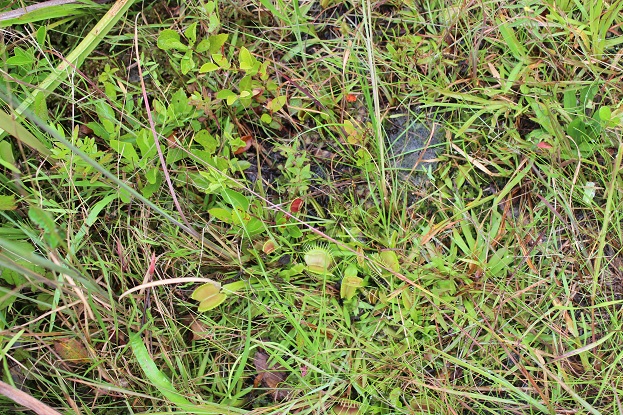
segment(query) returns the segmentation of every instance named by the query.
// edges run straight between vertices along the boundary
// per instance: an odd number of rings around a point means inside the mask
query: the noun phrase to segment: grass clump
[[[156,2],[141,9],[131,1],[102,6],[95,38],[75,31],[79,16],[51,14],[28,23],[7,20],[0,49],[4,56],[1,121],[6,134],[0,141],[0,267],[0,324],[4,381],[63,413],[107,414],[183,412],[213,414],[266,413],[400,414],[457,413],[619,413],[621,262],[621,92],[618,81],[620,5],[598,2],[585,8],[574,2],[468,3],[263,2]],[[394,144],[421,140],[405,167]],[[11,412],[18,406],[7,398],[0,406]],[[124,7],[111,18],[112,7]]]

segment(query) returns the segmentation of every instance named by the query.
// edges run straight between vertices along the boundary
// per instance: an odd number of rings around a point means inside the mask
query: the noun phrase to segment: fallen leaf
[[[192,340],[194,341],[198,340],[209,339],[213,337],[213,331],[212,327],[207,324],[203,322],[198,320],[194,320],[190,325],[190,329],[192,333]]]
[[[257,387],[261,386],[267,389],[275,401],[284,401],[288,396],[290,391],[286,388],[280,388],[277,386],[287,378],[287,373],[280,364],[275,364],[269,367],[268,362],[269,355],[262,350],[258,350],[253,359],[255,368],[258,373],[254,382],[254,386]]]
[[[56,352],[66,363],[82,364],[90,361],[90,357],[88,351],[80,341],[72,338],[58,339],[54,344],[54,348]]]

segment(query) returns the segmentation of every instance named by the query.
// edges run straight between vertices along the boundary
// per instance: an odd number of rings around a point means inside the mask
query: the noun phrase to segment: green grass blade
[[[39,140],[23,126],[13,117],[5,112],[0,110],[0,128],[23,143],[37,151],[42,155],[46,157],[51,154],[50,150]]]
[[[135,0],[117,0],[104,16],[85,37],[79,45],[44,79],[22,103],[15,111],[16,115],[21,115],[35,102],[35,98],[40,94],[49,94],[58,87],[74,68],[78,68],[86,58],[97,46],[117,22],[125,13]],[[7,130],[0,125],[0,135]]]
[[[135,356],[141,368],[151,383],[159,390],[162,395],[179,408],[190,413],[196,414],[215,415],[234,415],[247,413],[246,411],[236,408],[214,403],[203,403],[200,405],[193,404],[175,389],[170,380],[164,373],[160,371],[149,354],[140,335],[135,333],[130,333],[130,345]]]
[[[57,1],[48,1],[24,8],[20,8],[6,12],[0,14],[0,28],[3,28],[15,25],[31,23],[44,20],[48,20],[60,18],[66,18],[84,13],[89,8],[93,8],[94,5],[83,3],[71,3],[67,2],[59,5]]]

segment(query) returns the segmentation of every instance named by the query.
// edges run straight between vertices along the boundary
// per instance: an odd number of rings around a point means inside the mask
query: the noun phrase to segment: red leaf
[[[348,93],[346,96],[346,101],[352,103],[357,101],[357,95]]]
[[[553,146],[545,142],[539,142],[537,145],[538,148],[543,149],[552,149],[553,147]]]
[[[300,198],[295,198],[291,203],[290,207],[290,211],[291,213],[295,213],[299,212],[302,206],[303,202],[304,201]]]
[[[233,152],[236,156],[245,152],[251,147],[252,143],[252,136],[250,135],[246,135],[240,138],[246,143],[245,146],[240,148]]]

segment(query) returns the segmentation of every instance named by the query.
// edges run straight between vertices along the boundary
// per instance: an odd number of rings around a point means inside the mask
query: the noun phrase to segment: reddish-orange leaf
[[[177,141],[177,137],[175,132],[173,132],[166,138],[169,147],[173,147],[176,145]]]
[[[291,203],[290,207],[290,211],[291,213],[295,213],[299,212],[302,206],[303,202],[304,201],[300,198],[295,198]]]
[[[252,136],[250,135],[246,135],[240,138],[246,143],[245,146],[240,148],[233,152],[236,156],[245,152],[251,147],[252,143]]]
[[[349,94],[346,95],[346,101],[349,102],[356,102],[357,100],[357,96],[358,95],[349,93]]]

